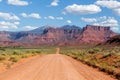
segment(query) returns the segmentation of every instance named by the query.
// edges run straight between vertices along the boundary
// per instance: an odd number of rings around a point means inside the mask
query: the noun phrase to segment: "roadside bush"
[[[0,56],[0,61],[2,61],[6,59],[6,57],[1,55]]]
[[[110,53],[104,53],[103,58],[106,58],[112,56],[112,54]]]
[[[21,55],[21,53],[16,51],[15,51],[14,50],[13,55]]]
[[[12,58],[11,56],[9,60],[13,62],[16,62],[20,59],[18,57],[14,56],[12,56]]]
[[[88,51],[88,53],[93,54],[96,52],[92,49]]]

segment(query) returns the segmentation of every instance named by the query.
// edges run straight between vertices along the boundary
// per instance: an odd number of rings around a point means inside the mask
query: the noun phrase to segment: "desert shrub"
[[[13,62],[17,62],[19,59],[19,58],[15,56],[11,56],[9,60]]]
[[[120,60],[116,61],[113,65],[114,67],[119,68],[120,68]]]
[[[35,53],[41,53],[41,51],[35,51]]]
[[[3,53],[0,55],[7,56],[7,54],[5,53]]]
[[[0,61],[2,61],[6,59],[6,57],[1,55],[0,56]]]
[[[102,49],[97,47],[93,49],[95,52],[99,52],[103,50]]]
[[[29,56],[25,54],[20,57],[22,58],[27,58]]]
[[[103,58],[106,58],[112,56],[112,54],[110,53],[104,53],[103,56]]]
[[[93,48],[89,50],[88,49],[88,53],[92,54],[97,53],[101,51],[102,51],[102,49],[95,47],[97,48]]]
[[[75,59],[79,60],[84,63],[90,66],[97,68],[102,71],[114,76],[117,76],[115,77],[119,80],[120,78],[120,70],[119,72],[120,66],[120,57],[119,59],[120,51],[120,47],[114,47],[116,48],[110,47],[105,47],[101,46],[103,47],[90,47],[88,48],[84,47],[86,48],[81,47],[77,48],[79,47],[76,48],[76,47],[71,48],[73,47],[62,48],[61,53],[72,57]],[[110,64],[109,60],[115,60],[110,62],[112,63]]]
[[[88,50],[88,53],[92,54],[97,53],[97,51],[93,49],[89,49],[91,50]]]
[[[17,51],[13,51],[12,55],[21,55],[21,53]]]
[[[5,51],[7,50],[5,48],[1,48],[0,46],[0,50]]]

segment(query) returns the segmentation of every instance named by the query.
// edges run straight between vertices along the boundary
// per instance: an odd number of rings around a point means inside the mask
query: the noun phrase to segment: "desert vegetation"
[[[93,46],[92,47],[88,45],[84,45],[80,46],[72,46],[60,47],[60,53],[66,55],[73,57],[73,58],[78,60],[79,61],[83,62],[83,63],[95,68],[101,71],[105,72],[115,78],[120,79],[120,47],[118,46],[113,47]],[[6,65],[8,69],[9,68],[10,68],[12,64],[16,63],[17,62],[21,59],[23,58],[27,58],[33,56],[47,54],[52,54],[56,52],[56,46],[52,47],[46,46],[41,46],[43,47],[33,48],[0,48],[0,63],[2,63]]]
[[[8,68],[12,67],[10,66],[17,62],[21,59],[30,57],[40,55],[46,54],[50,54],[55,52],[55,48],[54,47],[50,48],[51,47],[46,47],[32,48],[12,48],[6,47],[8,48],[0,48],[0,63],[5,65],[6,67],[7,65],[7,69]]]
[[[105,47],[101,46],[103,47],[98,47],[84,46],[80,47],[81,46],[77,47],[62,47],[61,50],[61,54],[64,54],[72,57],[78,60],[79,60],[84,63],[95,68],[99,69],[101,71],[106,72],[106,73],[111,75],[111,76],[115,78],[120,79],[120,47],[111,47],[107,48],[109,47]]]

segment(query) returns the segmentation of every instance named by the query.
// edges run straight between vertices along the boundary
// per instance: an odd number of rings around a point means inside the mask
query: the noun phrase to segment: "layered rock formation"
[[[94,42],[102,42],[107,40],[111,37],[116,35],[116,33],[114,33],[114,32],[110,30],[110,27],[98,26],[88,25],[83,29],[82,38],[81,40],[84,42],[89,42],[87,43]]]
[[[45,45],[74,45],[72,44],[76,45],[89,43],[90,44],[102,42],[107,40],[111,37],[116,35],[117,34],[110,30],[110,27],[97,26],[89,25],[88,25],[82,29],[81,28],[76,26],[71,26],[67,25],[65,26],[56,28],[52,27],[47,27],[43,28],[42,26],[42,29],[40,28],[30,31],[24,32],[15,32],[9,33],[11,32],[0,32],[0,37],[1,37],[0,41],[2,42],[3,41],[12,41],[12,44],[17,44],[17,47],[21,42],[22,46],[24,45],[27,46],[27,45],[31,46],[30,45],[34,46]],[[10,43],[9,44],[10,46]]]

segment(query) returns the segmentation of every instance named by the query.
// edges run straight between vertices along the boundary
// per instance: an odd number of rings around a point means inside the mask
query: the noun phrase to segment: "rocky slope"
[[[5,44],[2,43],[6,42],[7,44],[5,46],[9,45],[10,47],[10,45],[14,46],[18,45],[22,46],[20,45],[28,46],[29,44],[29,46],[33,45],[31,46],[46,45],[76,45],[89,43],[92,44],[105,41],[111,38],[111,37],[116,35],[117,34],[110,30],[110,27],[97,26],[89,25],[88,25],[82,29],[80,27],[72,25],[73,26],[66,25],[62,27],[53,27],[47,26],[38,28],[34,30],[28,31],[24,32],[26,31],[20,32],[0,32],[0,45],[2,45],[2,46]]]
[[[102,45],[115,46],[120,46],[120,35],[115,35],[117,36],[114,36],[109,39],[103,43],[99,44]]]

